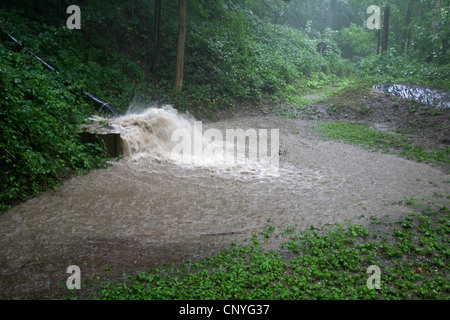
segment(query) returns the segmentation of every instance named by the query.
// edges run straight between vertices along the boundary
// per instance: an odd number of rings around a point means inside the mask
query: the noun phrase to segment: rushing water
[[[450,93],[446,90],[430,88],[429,87],[410,85],[395,84],[391,85],[377,85],[373,87],[382,91],[382,92],[392,94],[396,96],[408,99],[415,100],[419,101],[431,106],[440,107],[450,108]]]
[[[188,165],[209,169],[215,171],[225,171],[228,175],[233,173],[240,174],[244,173],[261,174],[276,174],[278,170],[279,150],[278,146],[279,134],[277,129],[269,131],[264,129],[258,131],[250,128],[251,131],[244,130],[238,131],[229,129],[209,128],[200,121],[186,115],[182,115],[169,106],[159,108],[150,108],[138,113],[130,113],[125,116],[113,120],[111,124],[113,130],[120,133],[124,143],[125,154],[132,159],[150,158],[172,163],[183,166]]]
[[[95,263],[109,263],[111,268],[125,267],[125,261],[139,261],[152,248],[158,253],[151,256],[151,263],[146,260],[144,267],[177,257],[188,257],[204,244],[239,242],[269,225],[282,229],[290,226],[298,229],[337,223],[344,224],[347,219],[357,221],[362,216],[369,217],[394,216],[411,212],[410,208],[391,204],[409,198],[430,198],[435,193],[448,195],[448,175],[425,164],[420,164],[390,155],[370,152],[357,147],[315,139],[310,128],[311,122],[264,117],[244,118],[205,124],[196,132],[193,118],[180,115],[170,108],[154,108],[109,121],[112,129],[120,132],[127,146],[127,156],[103,170],[95,170],[67,181],[56,191],[48,192],[17,206],[0,216],[0,275],[11,280],[3,283],[2,291],[16,294],[31,281],[36,287],[53,286],[46,278],[52,272],[65,279],[65,268],[71,264],[80,265],[85,272],[92,270]],[[174,142],[171,138],[173,131],[182,128],[203,140],[207,129],[215,129],[223,133],[228,129],[255,129],[258,133],[278,129],[279,141],[268,140],[268,149],[278,148],[278,162],[253,161],[239,164],[224,163],[222,157],[215,163],[213,157],[203,162],[193,163],[192,159],[173,157]],[[206,148],[211,141],[206,139],[201,143]],[[167,252],[172,251],[172,257],[167,257]]]

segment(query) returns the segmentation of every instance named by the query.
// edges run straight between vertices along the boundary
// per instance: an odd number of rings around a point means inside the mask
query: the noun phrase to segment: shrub
[[[85,116],[93,111],[91,107],[81,100],[75,87],[68,85],[61,84],[55,75],[44,69],[34,57],[22,52],[15,52],[10,48],[0,43],[0,57],[2,61],[0,77],[0,99],[1,103],[0,112],[0,166],[2,174],[0,180],[0,209],[3,210],[18,200],[23,200],[43,190],[57,186],[62,177],[69,175],[75,171],[82,172],[91,168],[104,166],[102,159],[104,152],[101,147],[92,145],[83,145],[79,142],[77,133],[79,125]]]

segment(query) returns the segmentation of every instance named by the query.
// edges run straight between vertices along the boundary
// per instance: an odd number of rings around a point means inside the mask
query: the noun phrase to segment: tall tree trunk
[[[151,67],[151,71],[154,72],[156,71],[160,61],[161,53],[161,16],[162,4],[162,0],[155,0],[155,15],[154,26],[153,35],[154,47],[153,58]]]
[[[132,18],[133,20],[135,16],[135,0],[132,0],[131,6],[131,10]]]
[[[178,0],[178,18],[179,20],[178,39],[176,57],[176,64],[175,79],[174,83],[175,91],[181,91],[183,82],[184,58],[185,41],[186,29],[186,12],[187,0]]]
[[[381,37],[381,29],[379,29],[377,33],[377,55],[381,54],[380,53]]]
[[[423,2],[421,1],[419,1],[419,6],[417,16],[418,19],[421,19],[422,14]],[[417,36],[413,39],[412,50],[414,50],[414,52],[417,48],[418,40]]]
[[[444,37],[442,41],[442,56],[445,57],[448,55],[448,49],[450,42],[450,34],[447,32]],[[446,20],[446,26],[443,27],[446,28],[450,22],[449,23],[450,2],[445,2],[447,3],[443,4],[447,6],[447,9],[445,13],[446,17],[445,22]]]
[[[336,0],[330,0],[329,8],[327,14],[327,26],[331,29],[336,29],[336,20],[335,16],[337,12],[337,5]]]
[[[433,14],[432,25],[432,29],[433,31],[437,31],[439,22],[438,23],[440,12],[440,11],[442,0],[436,0],[435,5],[434,11]]]
[[[389,40],[389,31],[390,11],[390,6],[388,5],[385,9],[384,15],[383,34],[382,49],[382,53],[386,52],[388,50]]]
[[[410,32],[409,28],[411,20],[412,13],[412,9],[416,1],[417,0],[410,0],[407,11],[403,36],[402,38],[401,51],[400,53],[402,54],[405,52],[405,48],[406,42],[409,42],[409,38]]]
[[[436,0],[435,5],[433,16],[433,18],[437,18],[438,14],[439,15],[442,2],[442,0]]]

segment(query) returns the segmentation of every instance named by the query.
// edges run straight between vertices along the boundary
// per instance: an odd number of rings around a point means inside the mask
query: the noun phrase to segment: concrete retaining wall
[[[84,132],[80,133],[80,138],[82,143],[99,143],[102,139],[105,143],[108,154],[112,157],[117,157],[123,154],[124,149],[122,140],[119,133],[105,133],[101,134],[84,131]]]

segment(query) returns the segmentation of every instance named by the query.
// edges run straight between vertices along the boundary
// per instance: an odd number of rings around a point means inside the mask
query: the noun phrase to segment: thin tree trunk
[[[178,38],[176,58],[176,63],[175,80],[174,84],[175,88],[175,91],[181,91],[183,83],[184,59],[185,40],[186,30],[186,12],[187,0],[179,0],[178,6],[179,6],[178,10],[179,22]]]
[[[436,0],[435,5],[433,16],[433,18],[437,18],[438,14],[439,15],[442,2],[442,0]]]
[[[406,42],[410,43],[409,42],[409,38],[410,32],[409,28],[411,20],[412,13],[412,9],[416,1],[417,0],[410,0],[408,7],[407,12],[404,30],[403,37],[402,36],[401,54],[404,54]]]
[[[450,42],[450,36],[448,32],[446,32],[444,37],[442,41],[442,56],[445,57],[448,51],[448,47]],[[450,2],[447,2],[443,4],[447,6],[447,9],[445,13],[446,17],[445,22],[446,20],[446,26],[444,26],[445,29],[447,25],[448,27],[449,21],[450,3]]]
[[[388,50],[389,40],[389,25],[390,13],[390,9],[389,4],[385,9],[384,15],[383,34],[382,49],[382,53],[386,52]]]
[[[423,18],[421,17],[422,13],[423,3],[422,1],[419,1],[419,6],[417,16],[418,20],[419,19]],[[414,50],[414,52],[417,48],[418,40],[417,36],[413,39],[412,50]]]
[[[161,53],[161,16],[162,4],[162,0],[155,0],[155,12],[154,31],[153,36],[154,44],[153,61],[152,59],[151,71],[154,72],[156,71],[160,61]]]
[[[439,18],[441,5],[442,1],[440,0],[436,0],[435,5],[435,6],[433,14],[432,27],[433,31],[437,31],[439,22],[438,23]]]
[[[381,36],[381,29],[378,29],[377,40],[377,55],[381,54],[380,53]]]
[[[411,36],[411,30],[408,31],[408,32],[406,44],[406,55],[409,55],[410,50]]]
[[[336,27],[336,20],[335,15],[337,11],[337,5],[336,0],[331,0],[330,3],[327,15],[327,26],[331,29],[335,29]]]

